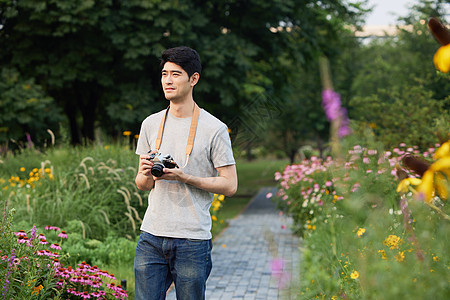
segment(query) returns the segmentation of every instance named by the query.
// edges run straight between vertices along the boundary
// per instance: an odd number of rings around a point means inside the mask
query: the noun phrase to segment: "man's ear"
[[[190,79],[191,85],[191,86],[195,86],[198,82],[200,77],[199,73],[195,72],[191,77]]]

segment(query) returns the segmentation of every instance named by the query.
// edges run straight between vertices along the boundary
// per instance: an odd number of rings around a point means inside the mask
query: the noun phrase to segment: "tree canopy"
[[[350,4],[343,0],[305,1],[265,1],[261,0],[209,1],[193,1],[173,0],[169,1],[59,0],[1,0],[0,5],[0,68],[15,68],[23,78],[32,78],[66,115],[65,125],[70,129],[73,144],[80,143],[85,139],[94,140],[96,127],[113,135],[129,129],[137,134],[142,118],[166,106],[160,90],[159,56],[165,48],[182,45],[193,47],[200,53],[204,67],[201,83],[196,89],[195,99],[203,107],[211,111],[228,123],[236,125],[236,131],[242,121],[240,114],[256,97],[281,95],[288,77],[295,72],[293,68],[313,59],[317,53],[329,53],[333,51],[329,46],[332,41],[338,39],[344,23],[358,23],[360,3]]]

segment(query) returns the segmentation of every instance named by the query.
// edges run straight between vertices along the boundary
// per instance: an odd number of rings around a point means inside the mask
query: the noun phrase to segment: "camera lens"
[[[151,173],[156,177],[161,177],[163,175],[163,171],[164,165],[160,163],[155,163],[151,169]]]

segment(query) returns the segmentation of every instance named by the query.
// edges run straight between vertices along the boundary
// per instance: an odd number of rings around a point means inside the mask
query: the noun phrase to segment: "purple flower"
[[[332,90],[326,89],[328,90],[323,90],[322,95],[322,105],[325,111],[327,117],[329,121],[332,121],[340,117],[341,111],[340,112],[341,104],[340,95]]]
[[[31,137],[29,133],[26,133],[27,140],[27,144],[29,149],[33,148],[33,143],[31,139]]]
[[[283,289],[289,282],[290,280],[290,276],[289,272],[285,271],[285,263],[284,259],[280,258],[276,258],[271,261],[271,270],[272,276],[276,278],[277,279],[279,288]]]
[[[341,138],[350,134],[351,134],[351,130],[349,126],[349,121],[347,113],[347,111],[345,108],[341,108],[340,113],[341,113],[340,126],[338,130],[338,134]]]
[[[33,226],[31,233],[31,235],[30,240],[34,240],[36,238],[37,234],[37,230],[36,226]]]
[[[12,269],[14,265],[14,261],[16,258],[16,250],[14,249],[12,249],[11,256],[8,261],[8,272],[5,273],[5,283],[3,287],[2,297],[6,298],[6,295],[9,289],[9,283],[10,283],[8,279],[11,273],[12,273]]]
[[[347,114],[347,110],[341,106],[341,102],[340,95],[332,90],[326,89],[328,90],[323,90],[322,95],[322,105],[325,111],[327,117],[329,121],[335,121],[339,119],[340,121],[338,132],[339,137],[343,137],[348,135],[352,132],[349,126],[349,120]]]

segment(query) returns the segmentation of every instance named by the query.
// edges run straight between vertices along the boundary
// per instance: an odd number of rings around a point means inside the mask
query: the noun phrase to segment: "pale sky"
[[[409,11],[409,7],[419,2],[421,0],[369,0],[369,5],[372,6],[376,5],[371,13],[366,20],[366,25],[395,25],[397,20],[398,16],[406,16]],[[447,21],[450,17],[450,4],[446,5],[447,17]]]
[[[409,11],[407,7],[417,2],[413,0],[370,0],[369,3],[370,6],[375,6],[371,14],[369,14],[366,20],[366,25],[392,25],[396,24],[397,17],[407,15]]]

